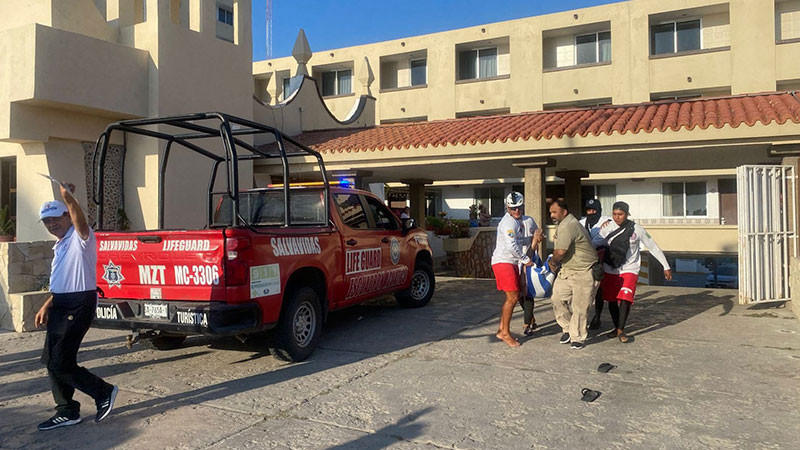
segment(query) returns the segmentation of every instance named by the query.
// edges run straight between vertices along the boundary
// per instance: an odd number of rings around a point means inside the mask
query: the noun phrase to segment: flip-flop
[[[601,396],[601,392],[589,389],[590,388],[583,388],[581,392],[582,396],[581,400],[587,402],[592,402]]]
[[[627,343],[629,342],[629,338],[626,334],[622,333],[621,332],[618,337],[621,343]]]
[[[618,367],[610,363],[602,363],[597,369],[597,371],[603,373],[607,373],[613,369]]]

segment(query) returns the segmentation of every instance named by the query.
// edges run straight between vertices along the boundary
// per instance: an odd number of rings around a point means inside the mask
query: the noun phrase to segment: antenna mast
[[[272,40],[272,29],[273,15],[272,0],[266,0],[266,58],[268,59],[272,58],[273,43]]]

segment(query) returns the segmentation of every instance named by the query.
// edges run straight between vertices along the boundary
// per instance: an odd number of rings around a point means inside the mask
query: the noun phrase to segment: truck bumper
[[[231,305],[221,302],[191,302],[144,300],[112,299],[102,298],[98,300],[95,320],[92,325],[97,328],[131,330],[149,329],[188,335],[196,334],[211,335],[233,335],[260,331],[270,328],[275,324],[262,324],[262,309],[255,303]]]

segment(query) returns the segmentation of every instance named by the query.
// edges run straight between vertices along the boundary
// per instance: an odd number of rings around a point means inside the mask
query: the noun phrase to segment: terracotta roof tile
[[[481,144],[498,142],[534,140],[593,135],[661,132],[699,129],[730,127],[736,128],[742,124],[753,126],[757,123],[767,125],[774,121],[782,125],[788,121],[800,124],[800,100],[789,91],[714,98],[702,98],[686,100],[671,100],[630,105],[598,107],[524,113],[499,116],[475,117],[424,122],[384,125],[366,128],[326,130],[307,132],[295,137],[298,141],[324,153],[378,151],[454,145]]]

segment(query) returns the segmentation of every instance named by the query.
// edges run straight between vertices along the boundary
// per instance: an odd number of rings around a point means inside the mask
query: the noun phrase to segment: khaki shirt
[[[572,214],[568,214],[559,224],[554,237],[556,250],[566,250],[566,255],[561,259],[562,270],[571,271],[588,271],[598,260],[598,255],[591,242],[591,238],[588,232]]]

